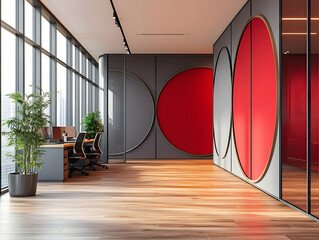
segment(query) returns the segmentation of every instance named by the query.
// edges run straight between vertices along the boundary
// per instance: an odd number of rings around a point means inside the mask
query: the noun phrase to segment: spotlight
[[[116,15],[114,11],[113,13],[113,19],[115,20],[116,19]]]
[[[116,17],[115,21],[115,25],[118,27],[120,27],[118,19]]]

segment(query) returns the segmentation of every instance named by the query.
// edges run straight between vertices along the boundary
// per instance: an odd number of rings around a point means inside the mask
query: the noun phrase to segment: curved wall
[[[211,155],[213,151],[212,146],[212,135],[213,95],[212,82],[213,84],[213,73],[212,69],[206,68],[193,68],[181,72],[172,77],[166,84],[159,95],[157,105],[157,117],[158,123],[162,132],[169,142],[178,149],[184,152],[195,155]]]
[[[224,159],[226,156],[229,148],[230,142],[231,133],[232,115],[232,73],[231,60],[228,48],[224,46],[219,52],[215,66],[214,83],[214,102],[216,102],[213,109],[214,113],[214,143],[216,154],[219,158]]]
[[[278,116],[277,112],[278,98],[277,94],[278,90],[276,49],[273,43],[272,33],[266,20],[261,16],[253,16],[247,23],[240,40],[238,47],[235,61],[233,95],[234,133],[234,137],[238,158],[243,172],[248,179],[254,181],[259,181],[265,174],[270,163],[277,134]]]
[[[279,198],[280,192],[280,173],[278,128],[276,126],[276,120],[279,109],[278,104],[279,102],[277,93],[279,88],[275,79],[275,70],[274,66],[278,67],[276,60],[272,60],[278,58],[280,15],[280,0],[271,0],[267,1],[259,0],[250,0],[241,10],[232,21],[214,45],[214,53],[218,52],[224,47],[229,47],[233,69],[233,77],[239,79],[233,79],[233,126],[229,148],[224,160],[214,152],[214,163],[244,180],[261,189],[271,195]],[[246,23],[254,15],[260,15],[269,21],[269,28],[273,32],[272,47],[269,43],[269,36],[263,34],[267,28],[258,20],[253,23]],[[269,75],[272,80],[268,83]],[[216,56],[214,56],[215,62],[216,65]],[[216,101],[213,106],[216,107]]]

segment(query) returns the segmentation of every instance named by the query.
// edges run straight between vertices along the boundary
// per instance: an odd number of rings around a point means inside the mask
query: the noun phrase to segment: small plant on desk
[[[86,137],[89,139],[93,139],[98,132],[103,132],[104,128],[99,111],[95,111],[95,112],[88,113],[82,120],[81,124],[84,128],[84,130],[86,133]]]
[[[37,186],[37,174],[36,170],[40,169],[42,165],[41,155],[44,153],[40,146],[46,143],[46,142],[43,136],[39,131],[40,129],[49,126],[49,116],[44,112],[51,102],[50,97],[51,93],[44,93],[40,88],[35,87],[36,91],[40,92],[22,96],[19,92],[8,94],[9,98],[14,102],[17,108],[17,115],[7,120],[3,120],[3,129],[6,129],[2,133],[8,140],[7,146],[13,146],[15,151],[7,154],[17,165],[17,173],[9,173],[9,190],[10,196],[31,196],[35,195]]]

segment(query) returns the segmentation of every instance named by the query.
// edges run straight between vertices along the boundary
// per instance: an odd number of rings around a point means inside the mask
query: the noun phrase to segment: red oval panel
[[[238,157],[244,172],[248,178],[254,181],[260,180],[266,171],[272,156],[273,148],[275,141],[277,125],[277,69],[276,54],[270,31],[266,24],[265,20],[260,17],[254,17],[247,25],[242,37],[237,51],[234,75],[233,104],[234,132],[236,146]]]
[[[212,137],[213,97],[213,70],[206,68],[194,68],[182,72],[174,76],[163,88],[159,96],[157,106],[157,117],[160,128],[167,139],[171,143],[176,147],[181,150],[188,153],[198,155],[205,155],[212,154],[213,150]]]

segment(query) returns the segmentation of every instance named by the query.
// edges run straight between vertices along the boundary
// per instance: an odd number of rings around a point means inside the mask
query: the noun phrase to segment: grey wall
[[[231,39],[232,33],[232,27],[231,25],[226,28],[226,29],[215,44],[214,45],[214,72],[216,69],[216,67],[218,55],[223,48],[227,48],[231,58],[232,54],[232,43]],[[214,154],[213,158],[215,164],[229,171],[232,171],[232,146],[231,142],[230,142],[227,154],[224,159],[223,156],[217,156],[216,152],[214,148]],[[226,109],[229,107],[223,106],[225,103],[225,101],[222,101],[218,102],[214,101],[214,109],[220,107],[221,104],[222,108]],[[225,88],[230,86],[228,84],[229,79],[226,77],[228,73],[225,72]],[[220,89],[216,89],[215,86],[215,82],[214,85],[214,91],[223,91]],[[214,115],[214,118],[219,117]],[[216,123],[214,127],[215,129],[217,124]],[[223,66],[219,66],[220,69]],[[214,94],[214,98],[215,100],[215,96]],[[217,131],[218,129],[214,130]],[[232,70],[232,65],[231,68]]]
[[[197,67],[213,67],[213,55],[136,55],[102,55],[99,59],[108,59],[108,69],[115,69],[124,70],[124,56],[125,56],[125,71],[129,73],[133,74],[143,81],[150,91],[153,97],[156,108],[157,99],[162,89],[170,79],[170,78],[186,69]],[[162,133],[159,127],[155,115],[155,120],[152,128],[147,138],[144,140],[140,146],[126,154],[126,158],[153,159],[159,158],[172,159],[180,158],[182,159],[189,158],[193,159],[200,158],[210,159],[213,156],[198,157],[183,152],[174,147],[165,137]],[[123,158],[123,155],[121,155],[113,158]],[[108,106],[105,98],[105,108]],[[105,71],[100,71],[106,75]],[[104,81],[108,81],[105,77]],[[104,112],[108,112],[106,108]]]
[[[214,53],[217,54],[222,47],[229,47],[230,49],[232,61],[232,67],[234,67],[235,56],[240,36],[244,26],[250,17],[254,15],[263,15],[268,20],[274,36],[277,49],[277,55],[279,60],[279,44],[280,8],[280,0],[251,0],[246,4],[233,20],[228,27],[214,45]],[[279,143],[279,133],[280,129],[278,129],[274,152],[268,171],[262,180],[257,183],[250,183],[253,185],[276,197],[279,197],[280,166]],[[244,176],[242,172],[236,155],[233,135],[232,134],[230,149],[226,158],[222,162],[214,153],[214,163],[244,180],[249,182]],[[214,105],[220,103],[214,102]]]

